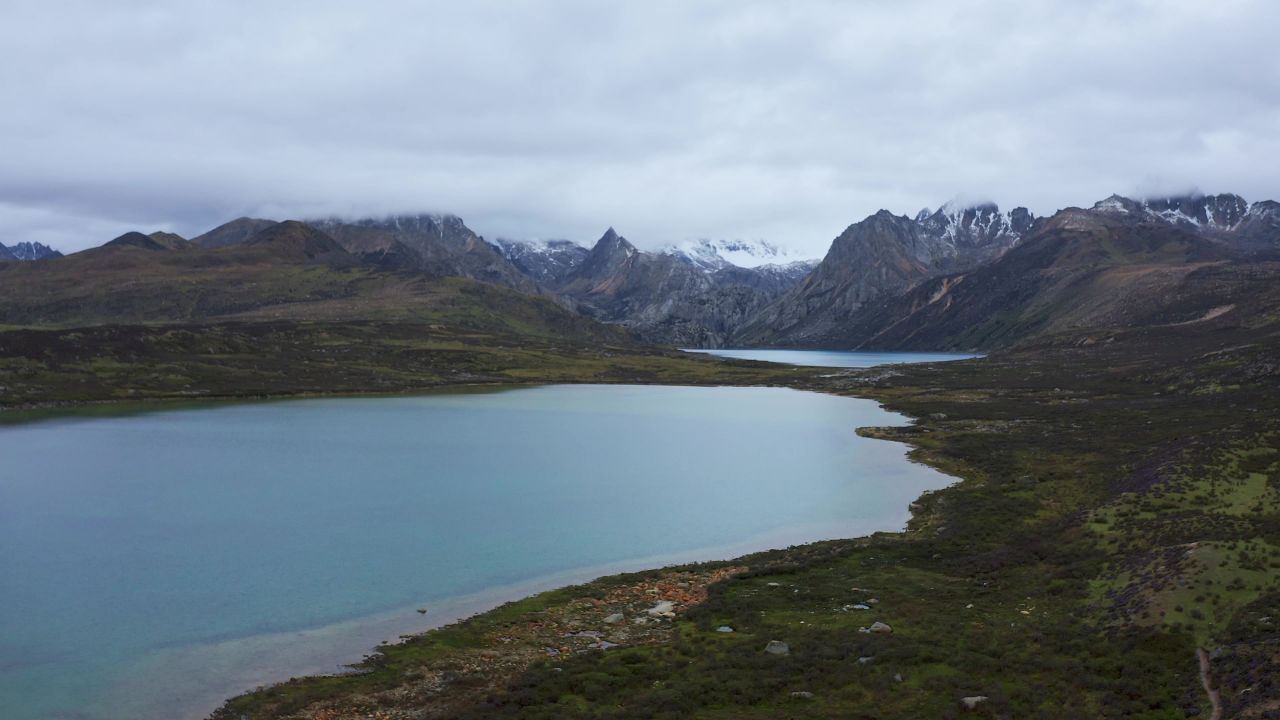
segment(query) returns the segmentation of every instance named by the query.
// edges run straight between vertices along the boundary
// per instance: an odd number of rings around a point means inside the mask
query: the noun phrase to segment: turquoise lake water
[[[963,360],[983,357],[979,354],[927,352],[863,352],[828,350],[755,349],[686,349],[686,352],[697,352],[735,359],[763,361],[794,365],[804,365],[822,367],[863,368],[896,363],[918,363]]]
[[[745,551],[903,527],[911,500],[952,480],[905,458],[906,446],[856,437],[855,427],[904,422],[868,401],[781,389],[608,386],[549,386],[491,392],[229,404],[115,417],[57,419],[0,428],[0,719],[143,720],[201,717],[237,691],[297,674],[336,671],[382,642],[534,591],[615,571],[689,560],[727,558]]]

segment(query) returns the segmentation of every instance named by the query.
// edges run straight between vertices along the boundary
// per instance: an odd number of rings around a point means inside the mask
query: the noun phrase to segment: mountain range
[[[0,262],[7,261],[30,261],[51,258],[62,257],[62,253],[39,242],[23,241],[10,246],[0,245]]]
[[[425,317],[481,297],[506,307],[527,302],[562,316],[550,325],[569,327],[568,315],[624,328],[641,342],[681,346],[778,346],[895,349],[995,349],[1050,335],[1104,335],[1109,328],[1241,318],[1267,311],[1257,305],[1280,272],[1280,204],[1227,194],[1138,200],[1113,195],[1085,209],[1072,207],[1042,218],[1021,207],[1005,212],[992,203],[949,204],[909,216],[882,210],[841,231],[820,262],[801,260],[764,241],[700,240],[651,251],[641,250],[610,227],[590,248],[565,240],[486,240],[453,215],[426,214],[355,220],[324,218],[302,222],[239,218],[189,240],[171,233],[130,233],[69,257],[33,242],[0,249],[0,258],[49,261],[0,263],[0,324],[186,321],[242,317]],[[492,319],[495,311],[480,304],[462,314]]]

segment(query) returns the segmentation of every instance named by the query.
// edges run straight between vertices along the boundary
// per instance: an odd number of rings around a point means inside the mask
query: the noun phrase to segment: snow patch
[[[769,265],[784,266],[798,262],[803,263],[818,260],[788,248],[783,248],[764,240],[753,240],[697,239],[662,248],[659,252],[680,257],[709,272],[721,269],[729,265],[744,268],[757,268]]]

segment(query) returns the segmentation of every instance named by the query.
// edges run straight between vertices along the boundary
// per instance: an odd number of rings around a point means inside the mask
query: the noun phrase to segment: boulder
[[[970,696],[961,698],[960,702],[964,705],[966,709],[973,710],[981,703],[987,700],[988,696]]]
[[[882,634],[889,634],[893,632],[892,626],[876,620],[868,629],[869,633]]]
[[[768,653],[782,656],[789,655],[790,651],[788,644],[784,642],[775,640],[769,641],[764,650]]]
[[[717,627],[716,632],[725,633],[731,633],[735,631],[732,627],[725,625]]]
[[[674,615],[674,602],[665,600],[659,602],[653,607],[646,611],[650,616],[659,617],[669,617]]]

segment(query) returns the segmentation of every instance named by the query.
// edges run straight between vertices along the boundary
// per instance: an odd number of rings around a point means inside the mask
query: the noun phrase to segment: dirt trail
[[[1197,648],[1200,678],[1203,686],[1210,699],[1212,710],[1209,720],[1222,720],[1222,707],[1220,695],[1220,691],[1213,686],[1209,653],[1204,648]]]

